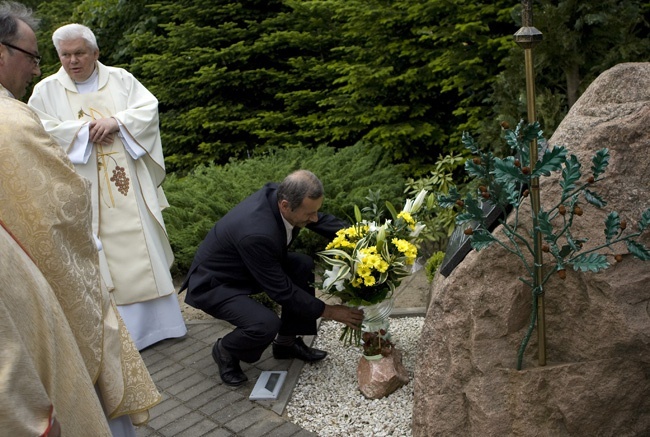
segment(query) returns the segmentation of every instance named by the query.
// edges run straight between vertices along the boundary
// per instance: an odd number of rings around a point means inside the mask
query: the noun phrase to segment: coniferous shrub
[[[334,214],[343,219],[353,216],[354,205],[363,205],[369,190],[380,191],[382,199],[397,205],[403,203],[404,175],[402,166],[390,164],[384,157],[380,147],[370,147],[360,143],[337,151],[332,148],[323,146],[316,149],[294,148],[273,151],[263,156],[239,161],[233,161],[225,165],[201,166],[185,176],[170,174],[162,185],[170,205],[163,213],[175,260],[171,275],[181,279],[187,272],[199,245],[215,222],[242,200],[270,181],[279,182],[292,171],[302,168],[313,171],[323,182],[325,189],[325,200],[321,211]],[[292,250],[313,254],[327,243],[314,232],[304,231],[292,246]]]

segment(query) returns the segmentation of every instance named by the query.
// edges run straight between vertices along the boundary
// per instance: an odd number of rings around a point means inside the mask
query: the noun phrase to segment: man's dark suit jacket
[[[283,269],[287,261],[287,240],[286,229],[279,210],[277,198],[277,184],[270,183],[241,202],[216,223],[199,247],[181,290],[187,289],[186,303],[207,312],[225,300],[235,295],[250,294],[264,292],[277,303],[290,310],[315,319],[321,316],[325,303],[293,284]],[[319,213],[319,221],[306,227],[332,240],[338,230],[348,225],[332,215]]]

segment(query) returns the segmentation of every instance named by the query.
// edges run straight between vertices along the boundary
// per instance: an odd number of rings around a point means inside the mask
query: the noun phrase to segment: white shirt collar
[[[291,241],[292,237],[292,233],[294,226],[289,223],[281,214],[282,219],[285,226],[286,233],[287,237],[287,241],[286,243],[288,246]]]
[[[98,90],[98,78],[99,78],[97,65],[95,65],[93,72],[89,77],[89,78],[82,82],[75,82],[77,89],[80,94],[86,94],[84,93],[94,92]]]
[[[16,99],[15,98],[15,97],[10,91],[0,84],[0,92],[4,91],[8,97]]]

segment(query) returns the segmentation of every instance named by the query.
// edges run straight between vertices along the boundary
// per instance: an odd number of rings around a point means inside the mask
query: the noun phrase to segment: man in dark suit
[[[215,317],[232,323],[236,328],[214,344],[212,353],[224,383],[237,386],[248,380],[240,366],[240,360],[249,363],[257,361],[272,341],[275,359],[297,358],[306,361],[316,361],[324,358],[327,352],[308,347],[298,335],[315,335],[317,328],[316,322],[319,317],[338,321],[357,330],[363,319],[363,311],[341,305],[328,305],[316,297],[312,286],[314,262],[308,255],[288,252],[288,246],[301,228],[306,227],[330,239],[334,238],[336,231],[348,225],[336,217],[318,212],[323,202],[324,190],[321,182],[311,171],[299,170],[287,176],[281,184],[270,183],[241,202],[216,223],[199,247],[181,290],[187,289],[186,303]],[[280,318],[270,309],[250,298],[251,294],[264,292],[283,308]]]

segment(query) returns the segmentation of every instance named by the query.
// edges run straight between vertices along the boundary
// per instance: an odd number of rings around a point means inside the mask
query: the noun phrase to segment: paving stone
[[[222,407],[213,413],[210,417],[224,424],[229,422],[240,415],[244,414],[253,409],[253,404],[247,399],[243,399],[234,403],[226,404],[222,404],[221,403]],[[219,399],[216,400],[219,402]]]
[[[184,357],[179,359],[179,362],[184,365],[188,367],[205,358],[208,353],[211,359],[211,349],[202,343],[197,343],[197,349],[190,354],[188,354]]]
[[[175,359],[187,349],[195,345],[198,341],[191,337],[186,337],[181,339],[177,339],[174,341],[168,340],[166,347],[158,349],[160,352],[169,356],[175,356]],[[203,342],[198,342],[201,344]]]
[[[190,339],[185,345],[185,347],[174,352],[175,357],[176,361],[179,361],[179,358],[184,357],[190,356],[198,351],[205,349],[206,345],[204,342],[194,339]]]
[[[214,323],[206,323],[199,325],[194,325],[192,328],[192,336],[196,339],[206,343],[214,343],[217,337],[215,336],[220,332],[216,328]]]
[[[190,409],[183,405],[179,405],[167,411],[163,414],[157,416],[149,421],[148,425],[153,429],[160,430],[181,417],[182,417],[192,412]]]
[[[174,408],[175,408],[182,404],[177,399],[169,398],[166,394],[164,395],[168,397],[162,401],[150,410],[150,420],[161,415]]]
[[[230,429],[242,435],[248,435],[248,432],[243,432],[243,430],[252,427],[265,430],[269,433],[271,429],[276,428],[283,423],[283,419],[272,412],[263,408],[253,408],[252,410],[233,419],[225,424]],[[269,434],[263,433],[262,435],[271,435]]]
[[[278,427],[273,429],[272,433],[273,437],[293,437],[297,434],[304,430],[296,424],[286,421]]]
[[[186,414],[160,429],[159,431],[163,436],[168,437],[173,437],[184,431],[203,420],[204,420],[204,416],[194,412],[190,412],[189,414]]]
[[[202,357],[195,362],[190,364],[186,364],[187,366],[200,372],[204,374],[212,375],[218,373],[218,369],[216,364],[213,359],[211,353],[211,347],[204,350]]]
[[[208,419],[204,418],[204,419],[183,431],[177,434],[176,433],[176,437],[204,437],[208,436],[217,437],[226,437],[234,435],[229,431],[219,426],[219,425]]]
[[[189,384],[185,384],[185,390],[176,393],[176,397],[187,405],[187,401],[188,402],[200,396],[200,395],[214,387],[213,381],[206,379],[203,375],[199,374],[195,374],[192,379],[197,379],[198,382],[190,387]],[[178,384],[179,386],[182,384]]]
[[[189,380],[193,385],[203,380],[202,376],[197,374],[193,369],[186,368],[176,364],[177,368],[176,371],[170,373],[159,379],[158,386],[173,395],[174,394],[190,387],[191,385],[179,390],[178,391],[177,383],[182,385]],[[172,390],[171,387],[176,387],[176,390]],[[162,369],[159,373],[163,373]]]
[[[252,419],[248,421],[249,427],[238,432],[237,434],[243,437],[254,437],[275,436],[275,429],[284,423],[284,419],[270,411],[258,408],[251,412],[244,415]],[[263,415],[259,414],[251,414],[254,413],[258,413],[265,410],[268,414]],[[230,422],[225,425],[232,429],[234,423]],[[238,417],[235,421],[240,419]]]
[[[218,398],[226,393],[226,389],[225,389],[220,385],[214,384],[206,384],[207,390],[196,395],[186,401],[185,400],[185,405],[193,409],[198,410],[210,403],[214,401]],[[215,411],[210,412],[206,414],[210,414]],[[214,381],[209,381],[211,383]]]
[[[136,427],[136,437],[152,437],[157,436],[157,432],[151,428],[147,426],[143,426],[139,427]]]
[[[154,363],[148,363],[145,359],[145,363],[149,372],[153,376],[157,373],[167,368],[174,363],[168,356],[163,355],[164,359],[159,360]],[[156,378],[153,379],[156,380]]]
[[[205,414],[211,416],[226,406],[230,405],[234,403],[243,401],[244,397],[237,393],[227,389],[222,384],[221,388],[227,391],[221,396],[215,399],[211,402],[198,409]],[[224,424],[225,422],[219,422]]]
[[[148,348],[143,351],[141,351],[141,355],[148,367],[154,365],[162,360],[168,359],[167,356],[161,353],[154,348]]]
[[[166,365],[155,372],[150,371],[152,377],[156,383],[163,380],[168,377],[184,369],[184,367],[176,363],[172,362],[167,362]]]
[[[205,379],[203,375],[197,373],[192,369],[186,369],[178,373],[177,382],[167,388],[166,391],[172,395],[176,395],[189,389],[199,384],[204,383]],[[166,379],[170,381],[171,377]]]

